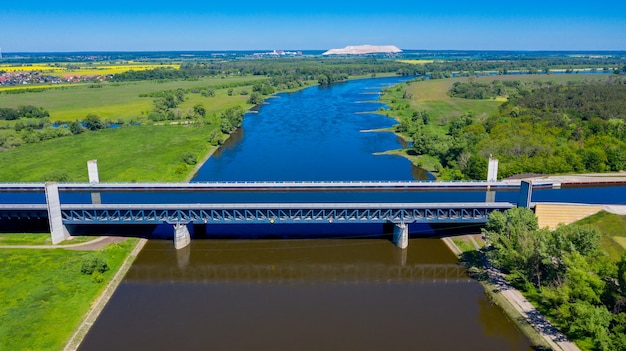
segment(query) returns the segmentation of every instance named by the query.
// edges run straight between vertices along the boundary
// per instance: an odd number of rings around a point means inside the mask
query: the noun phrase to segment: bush
[[[97,283],[101,283],[105,280],[103,275],[104,274],[98,271],[94,271],[91,276],[92,276],[92,282]]]
[[[85,257],[82,261],[81,268],[81,272],[84,274],[90,275],[97,271],[100,275],[110,269],[106,261],[102,257],[94,255],[90,255]]]
[[[52,181],[55,182],[69,182],[71,179],[69,175],[65,172],[57,169],[58,170],[53,170],[46,173],[40,177],[40,180],[44,182]]]
[[[194,153],[190,152],[186,152],[182,154],[180,158],[182,162],[189,165],[193,165],[197,164],[197,157]]]
[[[185,163],[180,163],[175,169],[175,173],[178,174],[186,174],[189,170],[189,166]]]

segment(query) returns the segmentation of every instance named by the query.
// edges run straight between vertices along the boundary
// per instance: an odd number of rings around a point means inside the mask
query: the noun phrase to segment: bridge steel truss
[[[502,211],[515,207],[513,203],[355,203],[269,203],[247,204],[157,204],[117,205],[105,204],[61,205],[62,220],[65,225],[106,224],[158,224],[162,223],[199,224],[312,223],[476,223],[484,223],[491,211]]]

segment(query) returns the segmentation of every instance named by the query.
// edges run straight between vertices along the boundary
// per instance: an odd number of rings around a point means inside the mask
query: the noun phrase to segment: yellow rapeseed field
[[[49,75],[60,76],[81,76],[102,75],[117,74],[132,70],[148,70],[158,68],[169,68],[180,69],[180,64],[158,64],[140,63],[129,61],[131,62],[109,64],[101,63],[60,63],[38,64],[11,65],[5,64],[0,66],[0,71],[13,72],[29,72],[38,71]]]
[[[416,60],[398,60],[399,62],[411,64],[423,64],[432,63],[435,61],[433,60],[420,60],[414,59]]]

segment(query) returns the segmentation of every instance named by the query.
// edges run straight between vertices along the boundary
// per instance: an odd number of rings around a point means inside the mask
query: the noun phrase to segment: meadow
[[[119,269],[124,261],[136,244],[138,239],[129,239],[124,242],[110,245],[106,248],[97,252],[56,249],[0,249],[0,298],[3,302],[0,307],[0,351],[27,350],[62,350],[68,338],[76,329],[80,321],[90,308],[92,303],[102,292],[111,278]],[[81,273],[82,262],[95,255],[102,258],[110,269],[100,275]]]
[[[208,142],[208,135],[218,127],[210,125],[148,125],[113,129],[106,129],[24,145],[9,151],[0,153],[0,164],[12,166],[0,168],[0,182],[35,182],[44,181],[51,174],[62,174],[72,181],[88,182],[87,160],[97,159],[101,182],[130,181],[184,181],[191,169],[183,166],[182,173],[180,167],[183,163],[180,156],[191,151],[200,160],[215,147]]]
[[[144,117],[153,107],[153,98],[145,95],[162,91],[181,89],[188,89],[212,87],[227,83],[240,83],[250,82],[250,86],[237,88],[237,92],[247,89],[250,93],[252,82],[266,78],[251,76],[224,78],[214,77],[191,80],[163,81],[146,81],[117,83],[105,82],[96,84],[55,87],[36,92],[28,92],[20,94],[12,94],[0,93],[0,106],[5,107],[15,108],[21,105],[31,105],[45,108],[50,114],[50,120],[69,122],[83,119],[89,114],[95,114],[105,119],[118,120],[129,120]],[[239,94],[227,95],[227,89],[216,89],[216,97],[209,97],[195,96],[186,106],[198,103],[203,103],[208,111],[215,112],[245,102],[248,97]]]

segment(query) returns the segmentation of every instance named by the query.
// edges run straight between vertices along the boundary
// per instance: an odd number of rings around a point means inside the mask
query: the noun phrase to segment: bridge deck
[[[125,192],[130,191],[288,191],[296,190],[303,191],[308,190],[312,191],[325,190],[348,191],[352,190],[367,191],[393,190],[418,191],[444,189],[471,190],[498,189],[519,189],[521,180],[507,180],[494,182],[480,181],[339,181],[321,181],[311,182],[303,181],[281,182],[205,182],[183,183],[58,183],[59,191],[121,191]],[[0,183],[0,192],[32,191],[33,192],[44,191],[45,183]],[[534,182],[533,187],[551,187],[555,185],[551,182]]]

